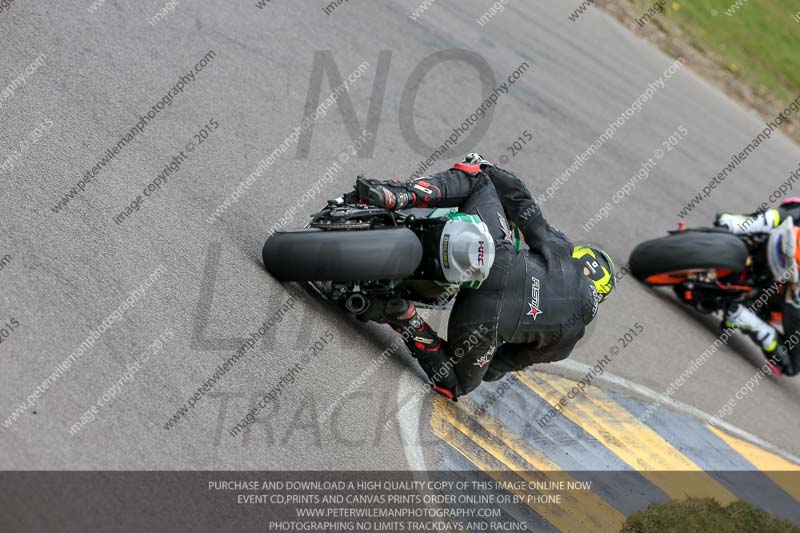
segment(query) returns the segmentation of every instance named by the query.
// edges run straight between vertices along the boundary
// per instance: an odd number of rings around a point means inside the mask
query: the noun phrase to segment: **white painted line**
[[[426,465],[422,448],[419,444],[420,440],[420,421],[427,418],[423,411],[424,401],[428,394],[417,394],[421,384],[419,376],[411,371],[402,373],[397,391],[397,421],[400,429],[401,439],[409,470],[426,471]]]

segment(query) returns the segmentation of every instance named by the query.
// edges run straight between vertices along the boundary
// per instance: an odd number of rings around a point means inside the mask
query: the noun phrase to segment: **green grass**
[[[694,533],[698,532],[731,533],[800,533],[800,527],[787,521],[776,518],[767,513],[744,502],[737,501],[724,508],[712,499],[691,499],[687,500],[673,501],[662,504],[655,504],[645,509],[637,511],[628,517],[620,533]]]
[[[784,102],[792,102],[800,93],[800,24],[793,19],[793,14],[800,18],[800,3],[796,0],[749,0],[730,16],[726,15],[726,10],[734,7],[735,0],[693,0],[687,1],[667,2],[662,13],[656,14],[648,23],[658,25],[659,19],[668,17],[692,38],[694,46],[700,50],[713,52],[721,68],[730,70],[759,96],[773,96]],[[645,14],[656,0],[631,0],[637,13]]]

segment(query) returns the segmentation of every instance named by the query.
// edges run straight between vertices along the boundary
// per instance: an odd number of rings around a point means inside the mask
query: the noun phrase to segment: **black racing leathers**
[[[435,191],[423,199],[428,206],[458,207],[461,212],[479,215],[489,228],[495,241],[495,260],[489,275],[478,289],[461,289],[449,319],[446,352],[448,359],[441,364],[455,375],[456,395],[466,394],[476,388],[485,376],[489,380],[497,380],[506,372],[522,369],[532,364],[561,360],[568,356],[597,312],[597,297],[590,280],[583,275],[580,264],[571,257],[573,245],[562,233],[547,223],[524,183],[510,172],[496,167],[459,164],[453,169],[408,183],[409,190]],[[528,247],[516,253],[509,219],[518,226]],[[409,347],[414,354],[414,345],[410,342]]]

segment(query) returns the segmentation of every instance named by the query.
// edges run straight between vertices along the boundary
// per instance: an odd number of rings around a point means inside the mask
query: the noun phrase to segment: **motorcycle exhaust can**
[[[370,300],[363,295],[359,293],[354,293],[349,296],[345,302],[345,306],[348,311],[354,314],[359,315],[363,313],[369,309],[370,305]]]

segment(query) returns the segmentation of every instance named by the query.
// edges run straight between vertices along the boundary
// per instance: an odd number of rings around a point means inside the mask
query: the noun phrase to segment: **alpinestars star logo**
[[[513,242],[513,233],[509,227],[508,223],[504,215],[498,212],[497,214],[501,228],[503,232],[504,236],[504,240],[508,242]]]
[[[493,355],[496,348],[496,344],[492,343],[489,347],[486,353],[480,357],[478,359],[473,365],[478,366],[481,368],[490,363]]]
[[[491,358],[491,354],[485,354],[480,357],[474,364],[482,368],[483,367],[490,362]]]
[[[531,298],[533,299],[529,303],[530,310],[527,314],[527,316],[533,316],[534,320],[540,315],[544,313],[540,308],[539,303],[540,287],[540,283],[538,279],[532,276]]]

